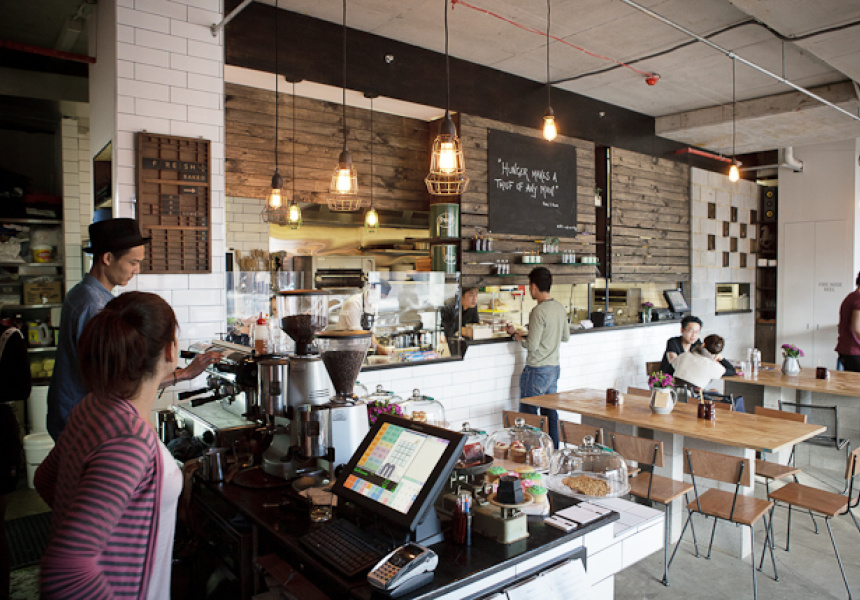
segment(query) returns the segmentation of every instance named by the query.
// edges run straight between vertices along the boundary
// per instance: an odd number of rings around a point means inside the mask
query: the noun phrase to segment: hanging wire
[[[275,21],[275,73],[276,77],[275,94],[275,120],[274,153],[276,170],[277,172],[279,164],[278,159],[278,137],[279,115],[279,80],[280,76],[279,71],[279,18],[280,14],[278,0],[276,0],[275,5],[276,10]]]
[[[551,0],[547,0],[547,18],[546,41],[546,71],[547,99],[548,107],[551,107],[551,100],[550,96],[551,92],[550,77],[550,26],[551,4]]]
[[[444,20],[445,42],[446,72],[446,113],[448,113],[450,106],[450,71],[449,48],[448,10],[447,0],[444,0],[443,4],[444,6]]]
[[[291,184],[292,196],[292,201],[296,203],[295,180],[295,173],[296,153],[295,149],[296,145],[296,123],[295,108],[296,100],[295,89],[296,83],[294,79],[292,83],[292,160],[291,178],[292,182]]]
[[[343,147],[346,151],[347,139],[346,112],[346,96],[347,74],[347,45],[346,38],[347,34],[346,19],[347,1],[343,0],[343,75],[342,98],[343,122]]]
[[[374,101],[374,97],[371,96],[370,101],[370,208],[373,209],[374,189],[374,182],[373,178],[374,174],[374,107],[373,109]]]
[[[736,151],[735,152],[736,138],[736,62],[733,58],[732,63],[732,73],[733,93],[732,116],[732,157],[734,162]]]

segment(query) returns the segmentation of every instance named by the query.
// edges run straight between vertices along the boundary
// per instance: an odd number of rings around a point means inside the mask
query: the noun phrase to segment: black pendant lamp
[[[446,83],[446,110],[444,118],[440,125],[440,131],[433,144],[430,170],[425,180],[429,194],[436,196],[453,196],[463,194],[468,187],[469,179],[466,173],[464,157],[461,142],[457,135],[456,128],[450,116],[450,74],[448,16],[448,0],[443,0],[444,7]]]
[[[291,186],[292,190],[291,199],[287,210],[286,223],[291,229],[299,229],[302,225],[302,214],[301,209],[297,202],[297,198],[295,188],[295,182],[296,178],[295,174],[296,154],[295,145],[296,147],[296,130],[295,107],[296,102],[295,85],[296,81],[292,81],[292,88],[292,167]]]
[[[343,126],[343,148],[339,157],[338,164],[333,173],[330,185],[330,193],[328,199],[328,208],[334,211],[356,211],[360,205],[360,199],[358,195],[358,187],[357,172],[351,155],[347,148],[347,137],[348,129],[346,123],[346,87],[347,65],[346,38],[347,31],[346,24],[346,0],[343,0],[343,86],[342,90]]]
[[[370,234],[378,232],[380,224],[379,221],[379,216],[373,205],[373,191],[374,187],[373,183],[374,165],[374,119],[373,100],[378,95],[370,93],[364,93],[370,100],[370,205],[365,215],[365,219],[364,224],[366,232]]]
[[[732,115],[732,164],[729,170],[728,176],[730,181],[734,183],[740,180],[740,174],[735,152],[736,138],[736,63],[735,59],[732,59],[732,74],[733,92]]]
[[[261,215],[264,222],[283,225],[286,220],[286,210],[282,195],[283,179],[279,172],[278,163],[278,139],[279,117],[279,90],[278,83],[280,76],[278,65],[279,13],[278,3],[276,0],[275,35],[275,119],[274,144],[275,171],[271,181],[271,189],[266,199],[266,203]]]
[[[551,0],[547,0],[547,19],[546,42],[546,77],[547,99],[547,109],[544,117],[543,136],[547,141],[553,141],[557,136],[558,132],[553,110],[551,106],[550,60],[549,48],[550,40],[550,8]]]

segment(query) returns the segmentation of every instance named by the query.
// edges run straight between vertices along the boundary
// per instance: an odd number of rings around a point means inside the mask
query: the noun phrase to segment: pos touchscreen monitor
[[[344,467],[333,488],[334,493],[361,508],[382,517],[389,522],[414,533],[433,506],[461,454],[466,438],[465,434],[382,413],[378,418],[355,453]]]

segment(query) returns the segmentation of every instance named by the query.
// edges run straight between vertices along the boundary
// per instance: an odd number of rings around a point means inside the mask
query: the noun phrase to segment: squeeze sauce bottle
[[[261,355],[268,353],[269,332],[266,320],[261,312],[253,331],[254,346],[256,354]]]

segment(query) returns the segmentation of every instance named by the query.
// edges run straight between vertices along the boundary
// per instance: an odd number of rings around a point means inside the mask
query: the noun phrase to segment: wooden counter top
[[[807,367],[802,369],[797,376],[789,376],[782,374],[780,365],[762,363],[762,369],[755,378],[747,376],[728,376],[723,378],[723,381],[755,385],[778,387],[845,396],[860,397],[860,373],[830,370],[830,380],[821,380],[815,378],[816,367]]]
[[[769,452],[775,452],[827,431],[825,426],[798,423],[741,412],[719,411],[715,422],[698,419],[696,404],[678,403],[670,415],[658,415],[651,412],[648,399],[626,393],[622,406],[607,406],[605,400],[605,390],[579,389],[570,391],[523,399],[526,403],[536,406],[573,412],[599,419],[686,436],[725,445]]]

